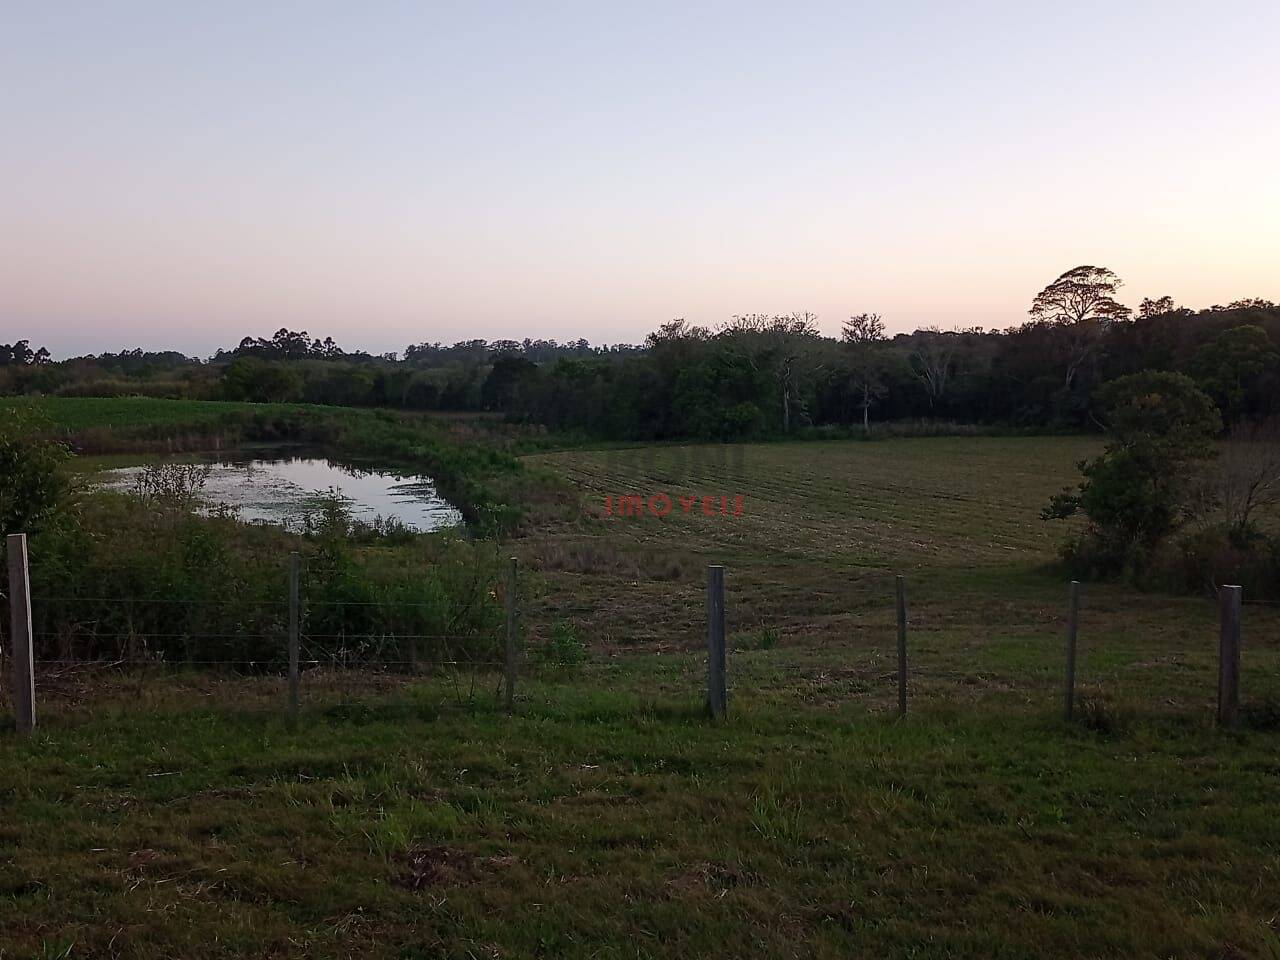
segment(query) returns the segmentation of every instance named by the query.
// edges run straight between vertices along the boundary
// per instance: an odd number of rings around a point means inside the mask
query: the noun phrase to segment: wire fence
[[[248,687],[228,691],[227,700],[295,713],[301,704],[346,701],[421,681],[436,681],[462,702],[486,701],[513,711],[517,688],[536,663],[548,673],[572,674],[584,652],[570,643],[560,650],[544,624],[535,636],[525,630],[513,559],[505,576],[480,585],[503,614],[463,630],[412,629],[405,610],[439,616],[441,604],[411,600],[355,601],[309,596],[296,584],[286,600],[30,594],[11,576],[12,628],[4,646],[5,672],[15,678],[9,698],[19,732],[32,729],[38,700],[50,711],[108,696],[95,682],[134,698],[161,698],[166,684],[179,696],[188,686],[237,679]],[[711,566],[704,608],[684,600],[683,645],[649,661],[646,682],[684,689],[690,702],[702,702],[714,718],[732,714],[736,701],[780,693],[819,703],[863,697],[904,715],[922,698],[961,700],[996,694],[1058,697],[1068,718],[1081,700],[1127,687],[1150,702],[1172,701],[1166,681],[1194,674],[1201,699],[1214,700],[1219,724],[1234,725],[1240,717],[1240,653],[1244,606],[1274,608],[1276,603],[1243,599],[1238,588],[1224,588],[1217,620],[1185,627],[1202,639],[1143,673],[1089,646],[1087,638],[1105,632],[1104,615],[1064,602],[1060,609],[1047,608],[1041,599],[991,599],[1003,615],[980,619],[951,615],[944,598],[928,596],[914,609],[907,595],[894,596],[903,581],[879,573],[863,580],[864,592],[845,619],[829,621],[809,644],[780,646],[782,631],[765,620],[769,603],[752,592],[754,619],[725,632],[737,612],[732,593],[726,599],[723,569]],[[1086,636],[1079,682],[1074,658],[1077,630]],[[1280,650],[1272,650],[1266,669],[1280,678]],[[383,624],[382,629],[342,629],[344,622]],[[216,611],[216,629],[204,629],[203,611]],[[597,661],[596,683],[613,665],[605,658]]]

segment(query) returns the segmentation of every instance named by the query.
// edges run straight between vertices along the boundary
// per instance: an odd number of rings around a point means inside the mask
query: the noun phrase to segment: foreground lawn
[[[1087,723],[1064,726],[1047,687],[965,701],[922,695],[905,722],[840,688],[815,694],[804,655],[777,649],[739,654],[730,720],[712,726],[696,707],[702,665],[698,657],[641,655],[592,665],[584,677],[526,683],[513,719],[498,711],[491,677],[472,703],[447,683],[308,692],[308,707],[294,732],[269,705],[283,698],[274,680],[213,683],[206,678],[103,681],[66,700],[49,699],[43,731],[31,741],[0,738],[0,939],[6,956],[237,957],[685,957],[689,956],[1158,957],[1274,956],[1280,948],[1280,827],[1275,733],[1216,731],[1203,711],[1098,709]]]

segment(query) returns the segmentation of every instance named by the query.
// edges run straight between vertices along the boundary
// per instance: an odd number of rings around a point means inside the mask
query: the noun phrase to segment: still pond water
[[[317,497],[327,496],[336,488],[356,520],[371,523],[378,517],[393,519],[414,531],[427,532],[463,524],[460,512],[440,496],[430,478],[378,468],[355,467],[312,456],[271,455],[252,459],[230,457],[205,464],[209,470],[199,497],[207,503],[233,508],[241,520],[279,525],[294,530],[300,529],[307,514],[316,514]],[[105,471],[99,478],[105,487],[128,490],[145,466],[133,466]]]

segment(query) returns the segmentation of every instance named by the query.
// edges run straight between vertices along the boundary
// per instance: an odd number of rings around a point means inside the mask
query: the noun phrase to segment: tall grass
[[[304,657],[320,660],[406,665],[412,654],[423,661],[492,660],[503,615],[493,585],[499,582],[496,553],[492,545],[441,534],[384,533],[354,524],[341,501],[326,499],[303,535],[239,522],[226,512],[207,517],[196,512],[195,473],[175,467],[145,475],[131,494],[101,492],[88,494],[33,538],[31,568],[37,652],[41,659],[150,661],[232,666],[243,669],[268,668],[283,662],[288,615],[288,557],[296,549],[303,557],[302,614]]]

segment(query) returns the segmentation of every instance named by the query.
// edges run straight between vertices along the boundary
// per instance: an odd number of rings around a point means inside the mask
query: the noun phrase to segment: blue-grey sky
[[[1016,324],[1039,287],[1076,263],[1103,263],[1123,276],[1127,301],[1166,294],[1195,307],[1252,295],[1280,300],[1280,3],[1268,2],[1000,3],[569,3],[77,2],[0,0],[0,341],[26,336],[60,355],[137,345],[200,352],[287,326],[380,352],[424,340],[537,336],[635,342],[673,316],[713,324],[736,312],[814,310],[829,334],[852,312],[880,311],[892,332],[928,325]]]

